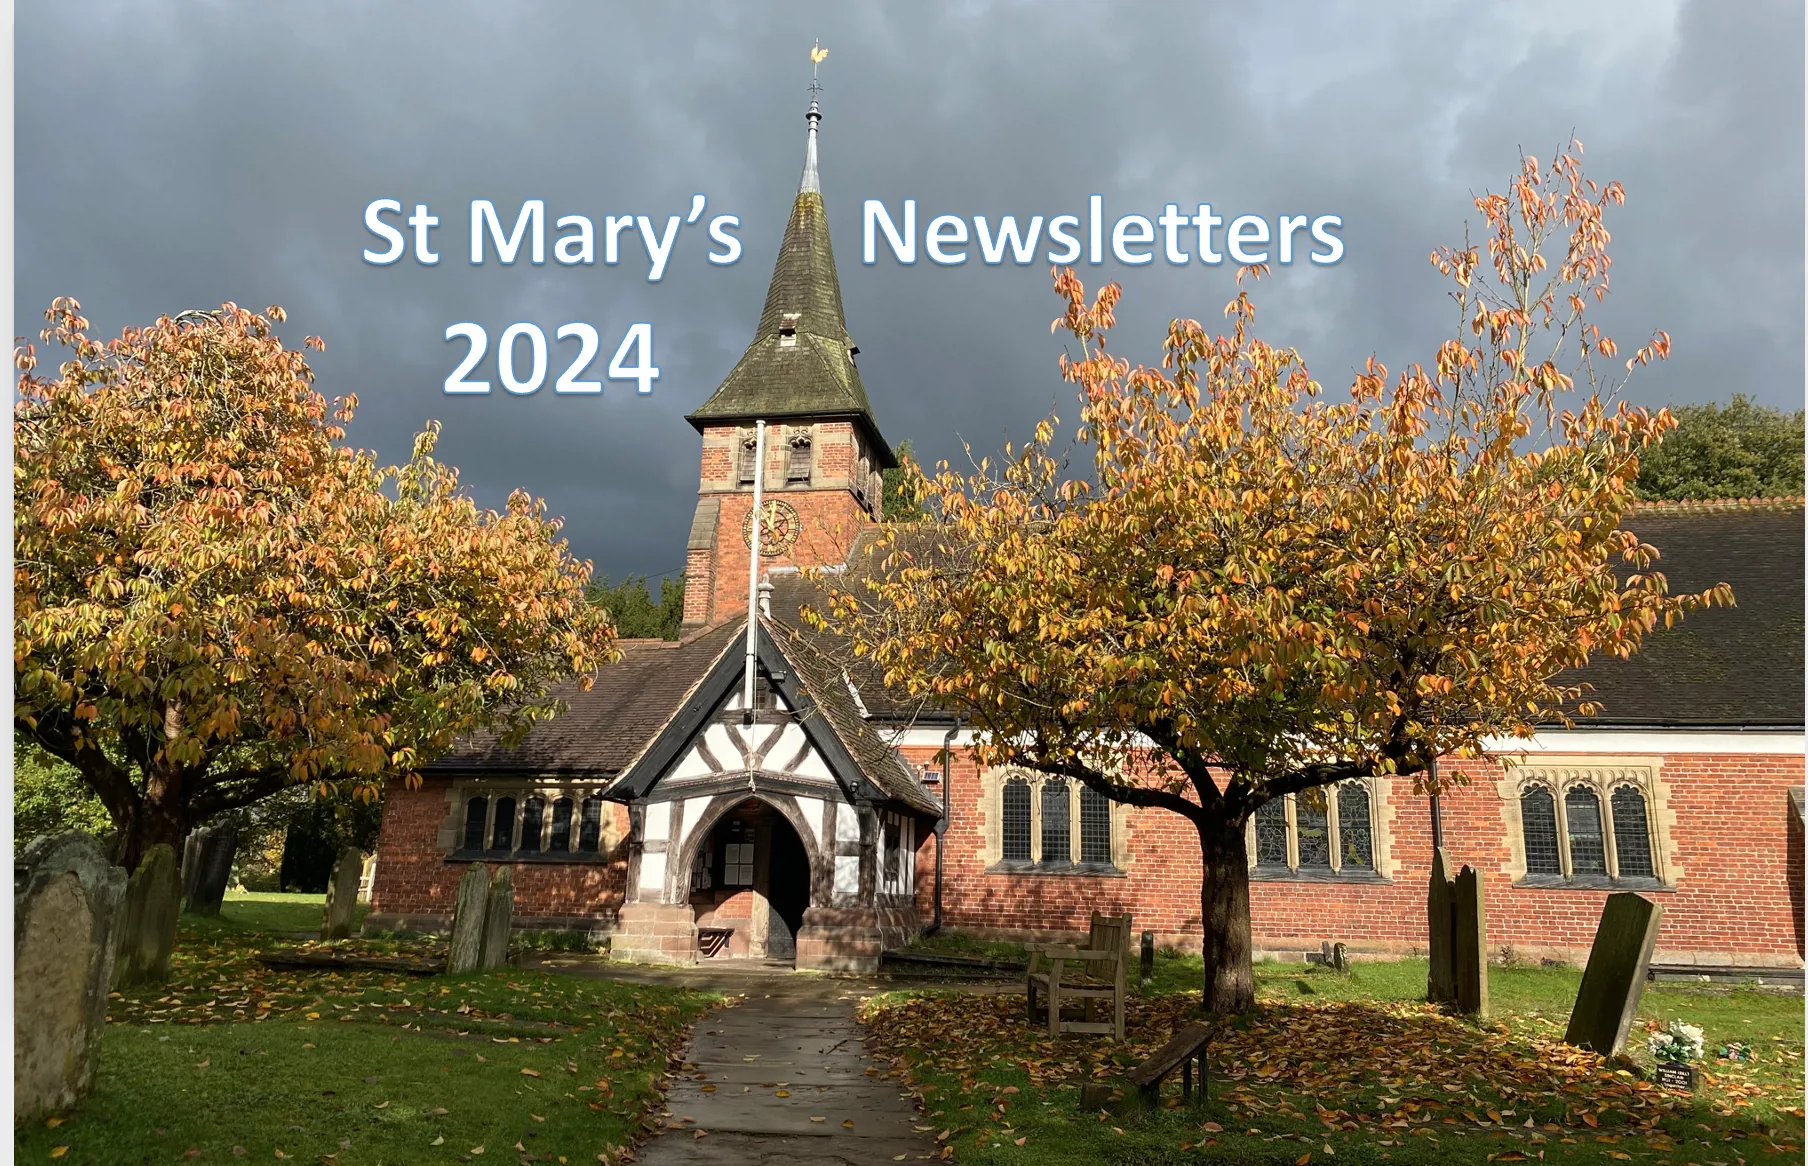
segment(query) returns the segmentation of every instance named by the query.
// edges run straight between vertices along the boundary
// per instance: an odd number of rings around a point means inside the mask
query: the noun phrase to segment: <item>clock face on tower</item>
[[[801,522],[798,512],[792,504],[781,499],[765,499],[760,506],[760,551],[762,555],[783,555],[793,547],[799,537]],[[743,520],[742,533],[744,544],[752,549],[754,512],[750,510]]]

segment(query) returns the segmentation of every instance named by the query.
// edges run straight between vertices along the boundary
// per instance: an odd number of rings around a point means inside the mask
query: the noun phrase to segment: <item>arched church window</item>
[[[1089,864],[1107,864],[1111,863],[1111,816],[1109,798],[1089,786],[1082,785],[1080,795],[1081,841],[1081,862]]]
[[[516,800],[511,797],[503,797],[496,800],[494,824],[492,831],[490,850],[495,851],[510,851],[513,847],[516,807]]]
[[[1610,803],[1618,874],[1620,878],[1638,877],[1649,878],[1654,876],[1647,807],[1643,794],[1635,786],[1623,785],[1614,790]]]
[[[1295,795],[1295,815],[1298,844],[1298,863],[1301,868],[1329,869],[1331,865],[1331,852],[1327,791],[1321,786]]]
[[[1346,782],[1337,790],[1338,831],[1342,870],[1370,870],[1374,868],[1370,788],[1367,782]]]
[[[790,438],[786,477],[787,484],[808,484],[811,478],[811,438],[806,434],[800,434]]]
[[[1582,786],[1573,786],[1567,792],[1563,801],[1567,820],[1572,874],[1577,875],[1603,875],[1607,874],[1600,799],[1593,789]]]
[[[1066,780],[1049,779],[1043,784],[1041,792],[1041,861],[1045,864],[1062,864],[1071,862],[1070,787]]]
[[[570,850],[570,840],[573,804],[569,797],[561,797],[554,801],[548,851],[567,854]]]
[[[536,853],[541,850],[541,837],[545,806],[545,798],[535,795],[526,799],[523,806],[522,826],[520,848],[523,852]]]
[[[581,813],[579,839],[579,850],[586,853],[596,853],[600,848],[601,834],[602,800],[595,796],[584,799]]]
[[[463,849],[471,851],[483,850],[488,804],[488,799],[482,796],[470,797],[467,802],[463,843]]]
[[[1276,797],[1262,804],[1255,813],[1256,862],[1258,866],[1286,868],[1289,864],[1285,798]]]
[[[743,438],[739,469],[739,480],[742,485],[750,485],[756,480],[758,465],[758,442],[755,436],[750,435]]]
[[[1562,874],[1554,800],[1550,791],[1540,786],[1534,786],[1525,790],[1520,799],[1520,804],[1527,873],[1557,875]]]
[[[1001,859],[1008,862],[1029,862],[1031,858],[1031,804],[1029,783],[1021,778],[1011,778],[1005,782],[1001,791],[1002,826],[1001,843]]]

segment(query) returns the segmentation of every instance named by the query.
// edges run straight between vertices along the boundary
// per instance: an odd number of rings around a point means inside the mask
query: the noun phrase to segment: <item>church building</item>
[[[1198,950],[1200,855],[1189,825],[1162,810],[1131,810],[1061,777],[974,765],[969,734],[952,716],[896,705],[833,638],[805,628],[799,610],[820,597],[802,570],[854,564],[881,517],[882,470],[896,463],[867,398],[843,310],[818,175],[818,105],[809,106],[804,169],[753,341],[716,391],[686,418],[702,437],[698,499],[687,542],[684,632],[677,642],[629,640],[587,691],[566,687],[567,713],[539,725],[514,749],[480,734],[423,770],[419,788],[388,788],[367,927],[446,930],[461,871],[473,860],[513,867],[518,929],[585,931],[623,958],[660,962],[753,958],[827,970],[872,971],[882,952],[936,926],[992,937],[1060,939],[1085,932],[1091,911],[1127,912],[1161,944]],[[1695,612],[1628,661],[1600,661],[1587,670],[1606,715],[1584,727],[1548,730],[1481,760],[1444,762],[1470,780],[1432,803],[1404,780],[1376,778],[1268,803],[1249,825],[1253,935],[1258,951],[1293,959],[1329,940],[1381,957],[1424,952],[1424,899],[1434,845],[1484,872],[1490,944],[1501,958],[1577,960],[1585,955],[1606,894],[1635,889],[1665,906],[1657,959],[1679,967],[1801,973],[1803,949],[1803,505],[1801,499],[1641,506],[1628,524],[1659,550],[1674,590],[1731,583],[1738,606]],[[755,533],[762,579],[749,588]]]

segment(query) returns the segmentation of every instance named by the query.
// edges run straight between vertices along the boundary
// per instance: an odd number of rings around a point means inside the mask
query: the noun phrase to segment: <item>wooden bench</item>
[[[1199,1101],[1205,1101],[1208,1095],[1208,1080],[1207,1071],[1209,1044],[1218,1032],[1217,1025],[1200,1023],[1183,1027],[1159,1050],[1129,1074],[1128,1083],[1138,1089],[1145,1104],[1152,1108],[1158,1106],[1160,1085],[1178,1067],[1181,1071],[1183,1098],[1191,1100],[1193,1092],[1193,1062],[1198,1062]]]
[[[698,927],[697,932],[699,950],[704,957],[714,957],[726,947],[732,936],[734,929],[726,927]]]
[[[1046,1008],[1046,1024],[1051,1037],[1066,1032],[1106,1034],[1121,1042],[1124,1038],[1125,981],[1131,923],[1130,915],[1106,916],[1094,911],[1088,945],[1084,948],[1059,945],[1031,948],[1026,977],[1029,1019],[1033,1023],[1043,1022],[1042,1008]],[[1084,1020],[1062,1020],[1062,1005],[1070,999],[1083,1002]],[[1109,1000],[1112,1018],[1108,1021],[1096,1020],[1094,1008]]]

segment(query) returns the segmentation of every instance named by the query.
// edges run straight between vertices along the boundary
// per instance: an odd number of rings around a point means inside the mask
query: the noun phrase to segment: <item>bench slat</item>
[[[1204,1024],[1191,1024],[1180,1030],[1159,1050],[1129,1074],[1128,1079],[1132,1085],[1143,1088],[1160,1081],[1181,1064],[1193,1056],[1216,1035],[1216,1027]]]

